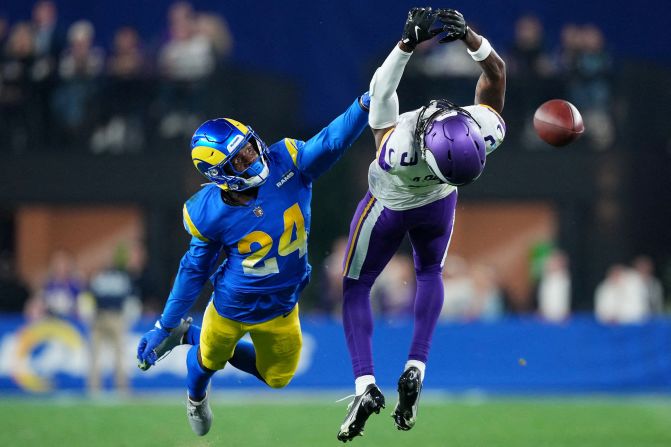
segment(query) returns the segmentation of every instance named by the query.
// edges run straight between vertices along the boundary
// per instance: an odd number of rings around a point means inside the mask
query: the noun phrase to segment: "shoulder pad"
[[[282,162],[286,161],[298,167],[298,157],[300,152],[305,144],[305,142],[300,140],[289,138],[285,138],[271,145],[269,152],[276,153],[278,157]]]
[[[502,143],[506,134],[506,128],[505,123],[501,116],[492,108],[484,104],[463,107],[468,111],[479,124],[485,141],[487,154],[489,154],[498,148]]]
[[[183,223],[186,230],[191,236],[195,237],[204,242],[210,242],[210,239],[203,234],[206,229],[205,208],[209,199],[214,194],[219,194],[219,188],[215,185],[205,185],[202,189],[192,196],[183,206]]]
[[[285,138],[283,141],[286,151],[289,155],[294,165],[294,166],[298,166],[298,155],[299,153],[305,145],[305,142],[303,141],[290,138]]]

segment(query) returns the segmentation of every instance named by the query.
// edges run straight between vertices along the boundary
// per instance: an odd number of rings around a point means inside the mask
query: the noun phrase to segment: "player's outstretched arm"
[[[475,97],[475,104],[485,104],[491,107],[500,114],[504,108],[506,85],[506,70],[505,63],[495,50],[492,48],[488,56],[478,62],[483,72],[480,77],[476,86]],[[483,49],[484,46],[491,48],[489,42],[469,28],[464,41],[471,53],[472,57]]]
[[[310,139],[299,149],[297,157],[297,165],[300,171],[313,181],[328,170],[357,139],[366,127],[368,119],[369,93],[365,93],[354,101],[343,114],[334,119],[331,123]]]
[[[475,97],[475,104],[485,104],[491,107],[499,113],[503,110],[505,98],[506,82],[506,70],[504,61],[492,47],[488,40],[468,27],[462,14],[454,9],[439,9],[436,16],[443,25],[443,29],[446,33],[439,42],[443,43],[462,40],[466,46],[470,55],[480,66],[483,72],[480,77],[476,86]]]
[[[137,352],[137,359],[142,363],[152,365],[157,361],[155,349],[163,340],[169,336],[171,329],[176,328],[196,300],[203,286],[214,268],[222,246],[217,243],[206,242],[195,237],[191,241],[189,249],[182,258],[175,281],[161,316],[153,329],[148,332],[141,338]]]
[[[409,12],[404,27],[401,40],[374,74],[370,84],[371,106],[370,105],[369,124],[375,137],[377,147],[379,147],[383,135],[396,124],[399,114],[399,105],[396,91],[400,83],[405,67],[411,56],[417,44],[430,39],[443,30],[439,29],[431,29],[437,14],[429,7],[425,8],[412,8]]]
[[[193,236],[189,249],[181,259],[178,271],[172,288],[160,319],[162,326],[169,328],[173,328],[179,325],[180,321],[186,314],[197,298],[205,283],[215,268],[221,248],[220,243],[205,242]]]

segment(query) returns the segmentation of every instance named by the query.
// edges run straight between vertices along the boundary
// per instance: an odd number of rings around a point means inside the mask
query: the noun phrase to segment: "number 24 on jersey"
[[[271,236],[262,231],[253,231],[242,238],[238,244],[238,250],[241,255],[250,254],[242,262],[242,267],[245,274],[260,276],[279,273],[277,258],[273,257],[264,260],[264,258],[272,249],[274,242]],[[307,237],[304,218],[297,202],[283,212],[284,230],[279,240],[278,251],[278,256],[287,256],[295,251],[299,251],[299,259],[307,253]],[[261,245],[258,250],[252,251],[252,244]],[[295,231],[296,238],[292,239]]]

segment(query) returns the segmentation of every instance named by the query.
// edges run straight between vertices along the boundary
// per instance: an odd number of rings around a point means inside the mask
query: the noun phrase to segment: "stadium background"
[[[670,103],[671,52],[663,31],[671,18],[664,0],[637,2],[487,2],[438,5],[458,8],[491,42],[509,64],[505,118],[510,129],[504,145],[489,161],[484,176],[461,192],[452,251],[470,262],[484,262],[498,269],[505,310],[493,321],[482,318],[447,318],[438,329],[427,381],[426,423],[411,433],[417,441],[439,446],[452,435],[455,445],[665,445],[671,440],[668,393],[671,389],[671,323],[667,314],[656,314],[634,325],[604,324],[593,317],[595,291],[611,266],[649,254],[668,296],[671,274],[671,145],[664,105]],[[75,316],[62,321],[32,319],[30,314],[5,313],[0,320],[0,411],[8,425],[0,440],[39,444],[41,436],[77,443],[91,442],[132,445],[192,443],[176,401],[181,398],[184,353],[182,349],[145,375],[133,367],[134,344],[159,311],[188,240],[181,224],[181,206],[202,182],[188,160],[187,135],[161,132],[161,121],[174,104],[162,96],[170,82],[152,72],[126,91],[129,109],[116,108],[118,90],[100,88],[87,105],[88,119],[72,134],[59,132],[57,118],[23,137],[12,132],[12,109],[3,103],[0,178],[0,249],[16,266],[16,274],[36,296],[47,273],[52,254],[61,248],[72,252],[84,276],[104,267],[128,240],[140,240],[146,252],[144,312],[131,326],[124,358],[133,398],[119,398],[113,391],[111,352],[104,348],[104,394],[86,395],[89,354],[87,322]],[[366,89],[371,75],[398,37],[410,2],[280,3],[264,0],[253,4],[192,1],[194,9],[225,17],[233,39],[230,53],[218,59],[216,69],[201,82],[208,94],[191,113],[199,119],[225,114],[252,125],[268,144],[284,136],[307,139]],[[211,440],[288,445],[324,445],[332,441],[345,407],[330,398],[351,386],[351,377],[336,304],[323,298],[329,288],[327,269],[337,238],[346,235],[351,216],[366,187],[365,173],[373,151],[371,134],[364,134],[338,165],[315,184],[309,256],[316,272],[301,301],[307,342],[303,362],[295,381],[280,393],[266,393],[251,379],[227,370],[214,381],[219,406],[214,431],[238,407],[240,422],[229,421]],[[529,137],[529,119],[536,105],[553,97],[571,98],[574,76],[560,70],[532,78],[509,62],[516,21],[525,14],[536,14],[544,27],[544,49],[551,59],[562,45],[561,34],[566,24],[595,24],[603,33],[611,65],[603,77],[611,92],[604,107],[609,136],[591,130],[570,148],[552,149]],[[109,51],[118,27],[129,24],[139,31],[148,60],[153,58],[168,38],[166,17],[170,1],[95,3],[73,0],[57,2],[59,23],[65,31],[76,20],[87,19],[95,26],[95,45]],[[476,78],[467,74],[430,74],[420,65],[430,59],[416,55],[399,89],[402,111],[439,96],[465,103],[471,101]],[[539,317],[535,300],[539,265],[552,247],[562,248],[570,262],[572,316],[554,324]],[[387,313],[380,307],[375,340],[379,379],[391,402],[410,327],[407,315]],[[94,137],[116,111],[139,111],[142,139],[98,145]],[[168,420],[175,430],[123,440],[101,429],[99,420],[109,417],[130,433]],[[11,24],[30,19],[33,3],[12,1],[0,6],[0,12]],[[389,422],[374,422],[365,445],[400,443]],[[65,412],[86,421],[81,434],[71,432],[68,420],[33,427],[29,414],[50,418]],[[464,428],[477,420],[497,420],[476,433]],[[288,403],[295,416],[282,421],[274,412]],[[307,432],[291,443],[292,423]],[[207,301],[207,289],[194,308],[194,317]],[[167,390],[168,398],[157,403],[152,397]],[[27,95],[23,110],[38,107]],[[325,412],[318,423],[310,417],[316,410]],[[249,395],[261,397],[250,408]],[[121,413],[110,414],[109,403]],[[276,415],[255,418],[253,413]]]

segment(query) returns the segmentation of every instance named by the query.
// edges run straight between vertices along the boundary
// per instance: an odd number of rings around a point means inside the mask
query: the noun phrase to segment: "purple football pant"
[[[434,330],[443,305],[444,292],[441,274],[453,227],[457,196],[456,190],[447,197],[414,209],[396,211],[386,208],[368,192],[359,205],[351,223],[348,246],[344,262],[343,323],[355,377],[374,374],[372,351],[373,318],[370,300],[370,292],[374,282],[397,250],[407,232],[412,246],[417,284],[414,308],[414,332],[408,358],[426,363]]]

